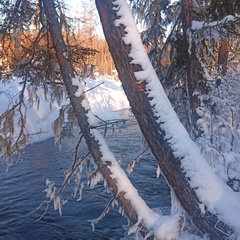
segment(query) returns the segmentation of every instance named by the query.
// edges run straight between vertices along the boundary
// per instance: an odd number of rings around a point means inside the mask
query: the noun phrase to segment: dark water
[[[37,210],[31,213],[34,210],[46,199],[44,191],[46,178],[49,178],[55,182],[57,187],[60,187],[64,179],[64,172],[73,163],[74,147],[74,143],[65,142],[62,146],[61,152],[54,144],[54,139],[50,139],[46,141],[28,146],[22,156],[22,161],[19,161],[9,168],[8,173],[5,166],[0,166],[0,239],[9,240],[65,240],[84,239],[88,240],[95,239],[120,239],[124,237],[123,225],[127,225],[127,220],[118,213],[117,207],[111,209],[107,215],[97,224],[93,232],[89,220],[97,218],[102,212],[111,198],[110,194],[106,192],[101,181],[96,187],[91,189],[86,185],[83,191],[83,198],[79,203],[70,195],[75,184],[70,184],[63,190],[62,195],[64,198],[68,198],[68,203],[63,206],[63,215],[60,217],[58,211],[54,211],[51,203],[46,213],[41,220],[36,221],[45,211],[46,204]],[[164,206],[168,210],[169,202],[169,190],[162,178],[156,179],[156,163],[151,154],[147,151],[135,166],[135,170],[129,176],[136,188],[138,188],[140,194],[150,207]],[[134,120],[129,120],[124,124],[122,123],[108,130],[107,138],[111,148],[118,160],[121,160],[123,168],[126,169],[127,164],[139,154],[143,145],[143,141],[142,136]],[[86,154],[87,150],[85,144],[81,144],[79,155]]]

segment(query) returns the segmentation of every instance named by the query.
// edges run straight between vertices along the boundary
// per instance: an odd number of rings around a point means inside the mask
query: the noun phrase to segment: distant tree
[[[109,51],[108,46],[106,40],[101,37],[99,37],[95,40],[94,45],[97,50],[98,48],[99,54],[96,55],[96,65],[99,70],[99,73],[103,75],[107,74],[108,75],[110,76],[113,75],[113,71],[115,70],[115,66],[113,60]]]
[[[230,15],[234,16],[239,13],[240,13],[240,5],[239,1],[234,0],[230,1],[222,1],[220,2],[215,0],[210,3],[207,12],[211,13],[210,14],[210,19],[217,21],[221,20],[226,16]],[[229,52],[230,47],[228,42],[230,38],[229,34],[225,33],[221,38],[219,45],[218,62],[218,68],[221,74],[225,75],[227,71],[228,58]],[[232,31],[235,27],[234,28],[233,25],[229,28],[230,32],[232,27],[233,27]]]
[[[104,75],[106,74],[111,75],[115,67],[113,61],[109,52],[107,44],[105,40],[101,35],[99,37],[98,32],[100,25],[99,21],[97,17],[97,14],[94,1],[84,1],[81,3],[82,7],[82,11],[80,14],[80,23],[78,27],[77,37],[80,45],[84,47],[89,47],[98,51],[97,55],[89,55],[84,61],[84,65],[92,65],[98,69],[95,70],[99,71],[99,74]]]

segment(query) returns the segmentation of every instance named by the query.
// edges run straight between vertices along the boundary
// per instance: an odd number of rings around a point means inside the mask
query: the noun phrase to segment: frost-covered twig
[[[69,181],[70,179],[76,171],[77,169],[90,154],[90,153],[89,151],[86,155],[81,158],[80,158],[75,162],[74,163],[70,169],[71,170],[67,171],[64,182],[61,187],[59,191],[59,194],[66,185]]]
[[[103,211],[98,218],[92,220],[88,220],[89,223],[90,221],[92,228],[93,232],[95,229],[95,225],[101,220],[102,220],[109,211],[112,203],[114,200],[114,198],[111,198],[107,205]]]
[[[55,183],[54,182],[49,180],[50,179],[46,179],[46,184],[47,188],[42,191],[45,192],[46,192],[46,197],[50,199],[49,200],[45,200],[40,203],[38,207],[29,213],[29,215],[39,210],[43,205],[43,204],[47,204],[42,215],[36,220],[39,221],[44,217],[48,210],[49,206],[49,204],[53,201],[54,206],[54,210],[59,210],[59,214],[62,215],[62,206],[67,203],[68,200],[64,200],[60,195],[60,191],[55,187]]]
[[[28,134],[26,128],[26,106],[24,100],[24,96],[26,89],[27,81],[27,77],[25,77],[22,88],[17,96],[18,98],[14,104],[13,103],[12,99],[8,99],[12,102],[7,106],[7,110],[0,115],[0,123],[2,123],[0,129],[0,158],[7,158],[7,165],[11,165],[12,158],[14,154],[18,155],[23,148],[25,147],[28,142]],[[18,122],[16,116],[19,115]],[[18,126],[20,129],[16,130]]]
[[[60,191],[55,187],[55,183],[54,182],[49,180],[50,179],[46,179],[46,184],[47,188],[43,191],[46,192],[46,197],[50,199],[49,202],[49,204],[52,200],[54,204],[54,210],[59,210],[59,214],[62,215],[62,206],[67,203],[68,200],[64,200],[60,195]]]
[[[30,215],[34,213],[40,209],[43,205],[43,204],[47,204],[46,205],[44,212],[37,220],[38,221],[42,219],[43,217],[47,212],[49,205],[49,203],[52,201],[50,200],[45,200],[41,202],[37,208],[28,213],[28,215]]]
[[[129,163],[127,168],[127,172],[130,173],[132,172],[134,167],[135,167],[135,163],[139,161],[138,160],[145,152],[149,150],[149,148],[147,148],[140,153]]]
[[[227,16],[226,16],[222,19],[217,21],[209,22],[202,22],[194,20],[193,19],[191,29],[195,31],[210,28],[221,27],[225,27],[233,23],[239,23],[240,19],[240,18],[236,17],[232,16],[234,15],[229,15]]]
[[[46,197],[50,199],[47,202],[46,200],[41,203],[36,209],[29,213],[32,213],[40,209],[45,202],[47,205],[44,212],[37,220],[41,220],[43,217],[47,212],[50,203],[53,201],[54,205],[54,210],[59,210],[59,214],[62,215],[62,205],[64,205],[69,200],[64,200],[60,195],[60,194],[67,184],[72,176],[75,174],[77,169],[90,154],[89,151],[86,155],[81,158],[76,158],[73,165],[72,165],[70,169],[67,173],[64,181],[60,188],[61,189],[57,189],[54,182],[49,180],[50,179],[46,179],[46,184],[47,188],[43,191],[46,192]],[[79,178],[78,180],[77,178],[77,189],[75,186],[74,193],[74,197],[76,196],[76,192],[80,186],[79,192],[80,197],[76,200],[79,201],[82,199],[82,190],[84,186],[83,182],[81,185]]]
[[[99,168],[98,168],[90,175],[89,180],[88,182],[91,188],[93,188],[99,181],[103,179],[103,177]]]

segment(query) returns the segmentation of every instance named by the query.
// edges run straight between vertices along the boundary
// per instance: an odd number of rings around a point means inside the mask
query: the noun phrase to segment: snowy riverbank
[[[130,107],[128,101],[119,81],[103,77],[95,80],[89,78],[85,79],[86,84],[85,87],[86,94],[92,110],[94,114],[98,115],[101,119],[105,120],[118,119],[123,117],[119,111]],[[40,101],[32,104],[28,102],[30,92],[25,91],[24,102],[27,107],[27,113],[26,111],[27,120],[26,124],[28,133],[31,137],[29,142],[32,143],[43,141],[53,136],[52,124],[57,117],[58,117],[61,106],[55,101],[50,105],[50,101],[46,100],[43,89],[39,89],[37,93]],[[15,79],[6,84],[0,82],[0,115],[10,107],[14,105],[18,98],[22,87],[19,83],[19,79]],[[18,128],[18,123],[15,121],[15,131],[17,136]],[[64,105],[68,104],[68,100],[66,99],[61,103]]]

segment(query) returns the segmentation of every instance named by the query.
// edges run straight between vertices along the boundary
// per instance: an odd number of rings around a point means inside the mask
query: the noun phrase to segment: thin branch
[[[114,200],[114,198],[111,198],[107,205],[103,211],[100,215],[100,216],[95,219],[91,220],[87,220],[91,223],[92,228],[93,232],[95,228],[95,224],[96,224],[105,217],[105,215],[109,212],[111,205]]]
[[[103,82],[101,83],[100,83],[97,85],[85,91],[85,93],[90,91],[98,87],[103,84],[105,83]]]
[[[76,160],[72,166],[70,171],[68,172],[71,174],[68,174],[66,179],[64,181],[61,187],[58,191],[56,196],[58,196],[65,187],[71,177],[72,177],[76,170],[78,166],[82,164],[85,159],[90,155],[90,153],[89,151],[86,155],[79,159],[78,158],[78,163]]]
[[[136,156],[128,165],[127,170],[128,173],[131,173],[132,172],[134,167],[135,167],[135,163],[139,161],[138,160],[145,152],[149,150],[149,147],[147,148]]]

